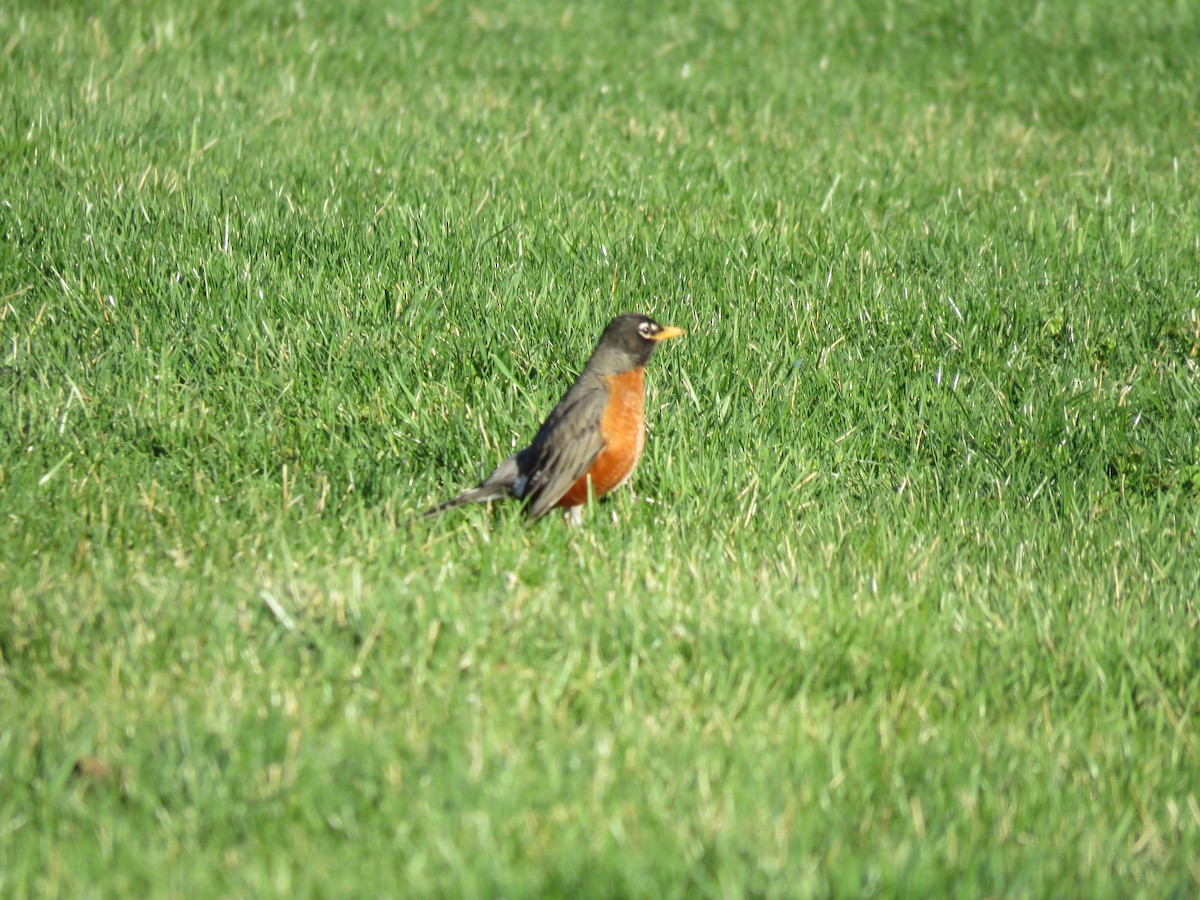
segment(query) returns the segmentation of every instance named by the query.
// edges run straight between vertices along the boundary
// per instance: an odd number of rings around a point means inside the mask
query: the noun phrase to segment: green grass
[[[628,5],[116,2],[19,3],[0,9],[0,895],[898,896],[1193,896],[1200,887],[1200,148],[1200,14],[1187,3],[757,3]],[[615,312],[645,311],[690,333],[658,354],[649,373],[650,442],[636,477],[574,530],[500,506],[415,519],[529,439]]]

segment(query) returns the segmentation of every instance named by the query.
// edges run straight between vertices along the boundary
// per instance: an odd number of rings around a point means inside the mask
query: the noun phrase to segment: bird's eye
[[[647,338],[650,337],[654,330],[652,323],[646,322],[642,322],[638,328],[639,332],[642,336]]]

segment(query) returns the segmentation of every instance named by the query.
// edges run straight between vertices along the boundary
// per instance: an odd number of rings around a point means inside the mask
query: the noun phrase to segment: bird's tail
[[[477,487],[466,491],[451,499],[430,508],[423,515],[426,519],[451,509],[471,503],[486,502],[509,495],[508,487],[488,487],[482,484]]]
[[[471,503],[487,502],[505,497],[510,496],[519,474],[516,456],[512,456],[503,462],[482,482],[476,487],[468,490],[449,500],[432,507],[422,515],[426,518],[433,517],[445,511]]]

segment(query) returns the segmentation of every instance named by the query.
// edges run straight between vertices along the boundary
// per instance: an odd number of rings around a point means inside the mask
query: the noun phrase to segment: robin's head
[[[660,342],[683,335],[683,330],[673,326],[663,326],[647,316],[636,314],[624,314],[613,319],[604,330],[587,366],[604,374],[615,374],[646,365]]]

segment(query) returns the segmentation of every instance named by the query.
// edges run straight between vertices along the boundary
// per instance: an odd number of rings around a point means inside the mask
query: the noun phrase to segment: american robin
[[[664,327],[645,315],[625,314],[610,321],[579,377],[554,408],[528,446],[501,462],[481,484],[427,511],[426,517],[469,503],[484,502],[510,496],[525,501],[527,517],[535,520],[557,506],[578,520],[581,506],[591,497],[599,498],[620,486],[631,476],[642,452],[645,440],[643,371],[660,342],[685,333],[674,326]]]

